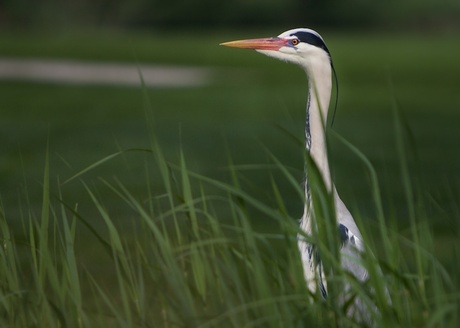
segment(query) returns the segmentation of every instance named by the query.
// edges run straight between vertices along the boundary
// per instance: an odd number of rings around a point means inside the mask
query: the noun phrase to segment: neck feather
[[[331,94],[332,83],[331,72],[331,65],[329,59],[321,58],[312,59],[309,66],[305,68],[309,81],[309,97],[307,105],[306,146],[313,160],[314,160],[320,171],[326,186],[330,192],[332,185],[328,160],[325,129]]]

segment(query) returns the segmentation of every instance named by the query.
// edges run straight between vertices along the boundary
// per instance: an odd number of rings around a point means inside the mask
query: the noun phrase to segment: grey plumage
[[[305,131],[305,145],[310,157],[314,162],[324,183],[327,192],[332,195],[335,208],[335,219],[337,239],[340,244],[340,263],[343,270],[352,275],[359,281],[365,282],[368,274],[361,261],[364,250],[361,234],[352,216],[340,198],[331,178],[327,154],[326,135],[326,122],[331,95],[333,65],[330,53],[322,37],[316,32],[310,29],[300,28],[287,31],[274,38],[253,39],[229,42],[222,44],[231,47],[254,49],[265,55],[298,65],[303,68],[308,77],[308,92]],[[320,291],[324,298],[328,297],[327,281],[322,262],[320,253],[315,245],[307,243],[302,233],[298,235],[298,247],[300,252],[306,283],[311,292]],[[306,235],[311,235],[316,229],[319,218],[315,218],[314,214],[316,205],[312,200],[307,173],[305,184],[305,201],[304,212],[300,222],[300,227]],[[359,297],[355,297],[347,310],[347,314],[372,325],[370,321],[371,314],[375,309],[368,309]],[[351,291],[351,284],[345,283],[339,296],[344,304]]]

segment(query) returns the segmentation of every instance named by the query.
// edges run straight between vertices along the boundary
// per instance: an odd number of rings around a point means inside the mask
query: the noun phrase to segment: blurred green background
[[[451,0],[399,1],[277,1],[273,0],[233,1],[108,1],[104,0],[54,1],[5,0],[0,5],[0,58],[62,60],[197,67],[211,71],[207,83],[191,87],[146,87],[146,92],[156,119],[156,134],[172,163],[176,162],[182,148],[193,170],[220,179],[228,179],[229,155],[240,169],[249,190],[268,203],[272,199],[263,191],[269,186],[268,175],[262,170],[252,170],[268,164],[267,148],[297,175],[300,184],[303,178],[303,148],[286,131],[302,140],[306,97],[306,78],[300,69],[251,52],[219,47],[220,42],[249,37],[273,36],[293,27],[311,27],[320,32],[331,50],[340,83],[340,98],[333,128],[369,157],[380,178],[387,213],[400,218],[404,230],[406,212],[395,142],[393,110],[396,102],[407,122],[410,166],[415,187],[440,239],[440,249],[450,249],[459,235],[460,155],[460,92],[460,2]],[[13,221],[22,216],[26,207],[39,214],[41,203],[41,181],[48,141],[52,175],[56,185],[107,156],[120,150],[149,147],[149,134],[144,116],[145,99],[140,84],[136,86],[29,81],[18,78],[0,80],[0,192],[6,217]],[[339,192],[353,212],[372,219],[374,212],[371,202],[369,179],[360,160],[336,140],[332,139],[333,170]],[[108,162],[82,176],[97,189],[101,184],[97,177],[108,179],[118,178],[133,192],[142,197],[145,187],[145,152],[131,152]],[[93,206],[78,179],[62,185],[63,196],[71,204],[78,203],[80,212],[89,217],[94,214]],[[302,207],[288,182],[284,182],[283,194],[293,217],[301,217]],[[110,192],[101,187],[100,192],[113,215],[123,221],[123,210]]]
[[[44,0],[32,2],[25,0],[4,0],[0,6],[0,16],[5,26],[46,26],[52,28],[74,26],[111,26],[127,28],[161,28],[182,27],[187,28],[199,26],[212,29],[233,26],[248,26],[315,25],[329,26],[338,28],[349,27],[380,27],[397,29],[411,27],[416,27],[421,29],[458,26],[458,16],[460,5],[456,0],[410,0],[400,1],[392,0],[383,2],[375,0],[347,0],[343,1],[333,0],[311,0],[307,1],[295,0],[278,1],[274,0],[252,0],[248,1],[238,0],[220,2],[208,0],[187,1],[183,0],[166,1],[158,0],[111,1],[103,0],[88,0],[70,1]]]

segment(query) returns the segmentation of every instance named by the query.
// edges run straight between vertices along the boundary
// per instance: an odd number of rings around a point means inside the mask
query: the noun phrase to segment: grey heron
[[[364,251],[364,247],[361,234],[351,214],[340,198],[332,181],[327,153],[325,128],[332,90],[332,78],[333,68],[331,55],[323,39],[316,31],[305,28],[297,28],[282,33],[276,37],[244,40],[227,42],[220,44],[229,47],[253,49],[260,53],[284,61],[296,64],[303,68],[308,77],[308,98],[306,112],[306,148],[317,167],[325,185],[329,192],[333,194],[338,232],[337,236],[340,240],[340,263],[343,269],[355,276],[358,281],[366,281],[368,273],[359,258]],[[317,257],[315,247],[299,235],[298,242],[305,279],[309,290],[314,293],[319,290],[323,296],[327,297],[327,284],[320,260],[321,253]],[[306,235],[311,235],[316,223],[313,208],[308,181],[308,173],[305,188],[305,200],[304,213],[299,223]],[[369,321],[369,315],[358,297],[354,302],[354,306],[350,307],[348,314],[357,316],[362,320]],[[351,285],[346,285],[344,292],[349,291]]]

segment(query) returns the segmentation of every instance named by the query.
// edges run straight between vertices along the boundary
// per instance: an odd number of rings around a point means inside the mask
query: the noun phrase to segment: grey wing
[[[362,241],[355,235],[343,224],[339,224],[338,229],[341,247],[340,246],[341,256],[341,264],[343,269],[353,274],[358,280],[365,280],[367,277],[367,272],[360,263],[360,257],[363,250]],[[315,268],[319,288],[323,297],[327,298],[327,290],[325,276],[320,255],[316,246],[308,243],[307,249],[309,257],[310,263],[312,263]]]
[[[342,268],[351,273],[359,280],[365,280],[367,277],[367,272],[361,263],[361,254],[364,250],[364,248],[361,240],[355,235],[343,224],[339,224],[339,234],[341,245],[341,262]]]

